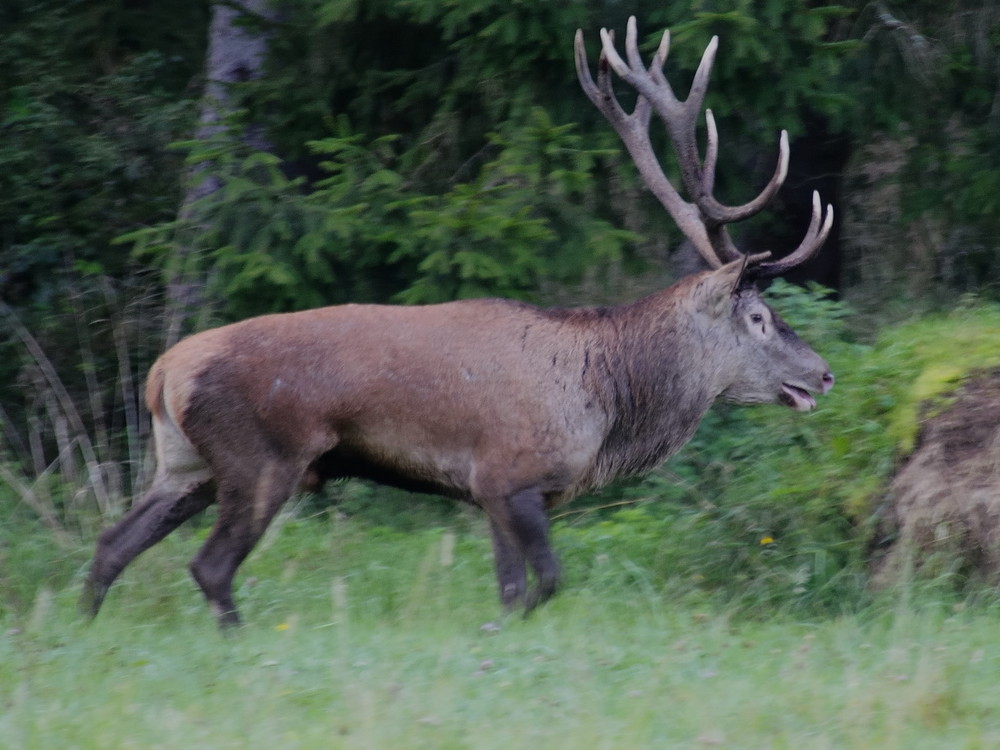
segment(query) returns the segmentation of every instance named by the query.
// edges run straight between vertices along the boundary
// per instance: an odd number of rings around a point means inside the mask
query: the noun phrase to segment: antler
[[[575,35],[575,60],[580,84],[588,97],[609,121],[622,140],[646,184],[709,265],[714,268],[745,257],[734,245],[726,228],[727,224],[747,218],[761,211],[781,186],[787,173],[789,154],[787,131],[780,134],[778,160],[773,176],[756,198],[740,206],[726,206],[715,199],[713,194],[718,148],[717,128],[711,110],[705,109],[707,132],[705,159],[701,162],[696,136],[696,127],[718,45],[718,37],[713,37],[705,50],[686,101],[679,101],[662,71],[669,49],[670,39],[669,30],[664,32],[659,46],[648,67],[643,64],[638,48],[635,16],[628,19],[624,59],[617,53],[612,32],[601,29],[602,49],[598,63],[597,82],[592,78],[584,49],[582,29]],[[797,249],[781,260],[764,263],[770,252],[753,255],[746,259],[757,278],[777,276],[811,257],[823,244],[832,225],[834,209],[828,205],[824,219],[818,193],[814,191],[812,219],[805,237]],[[649,124],[653,110],[666,127],[678,159],[685,190],[691,201],[684,200],[667,178],[653,151],[649,136]],[[610,69],[639,93],[634,111],[630,115],[622,108],[613,91]]]

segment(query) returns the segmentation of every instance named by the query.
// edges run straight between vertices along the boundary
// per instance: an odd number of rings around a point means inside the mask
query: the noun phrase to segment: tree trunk
[[[270,0],[227,0],[214,3],[207,50],[205,81],[199,122],[194,139],[206,141],[218,136],[226,127],[221,123],[232,106],[230,85],[260,77],[269,39],[259,29],[241,25],[241,19],[248,16],[268,20],[275,20]],[[174,271],[167,285],[167,313],[166,346],[175,343],[193,312],[203,308],[204,274],[192,261],[190,248],[182,241],[177,243]],[[197,221],[197,202],[221,188],[220,177],[207,172],[209,165],[200,164],[193,167],[186,176],[187,188],[179,212],[181,219]],[[250,126],[242,136],[245,142],[256,150],[271,150],[261,127]]]

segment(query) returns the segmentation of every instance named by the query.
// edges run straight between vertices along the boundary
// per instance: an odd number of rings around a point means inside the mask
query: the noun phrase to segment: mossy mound
[[[884,584],[895,581],[912,566],[932,575],[942,569],[970,574],[994,584],[1000,584],[1000,368],[972,376],[957,390],[950,394],[948,406],[928,407],[925,411],[934,413],[922,421],[914,450],[894,477],[886,495],[880,527],[884,548],[874,559],[875,582]]]
[[[924,577],[956,572],[1000,584],[1000,307],[972,306],[938,318],[926,319],[893,330],[881,342],[886,349],[897,348],[894,359],[904,366],[886,428],[896,447],[896,468],[886,488],[879,493],[872,567],[876,584],[886,585],[915,569]]]

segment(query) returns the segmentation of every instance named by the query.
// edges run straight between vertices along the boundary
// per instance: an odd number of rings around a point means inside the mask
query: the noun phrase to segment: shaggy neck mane
[[[609,334],[597,365],[604,372],[599,382],[600,397],[610,418],[609,432],[598,456],[592,480],[595,486],[601,486],[617,478],[649,471],[678,450],[689,440],[722,388],[717,385],[718,373],[711,363],[714,347],[694,325],[694,312],[688,308],[686,295],[673,294],[669,289],[616,309],[608,316]]]

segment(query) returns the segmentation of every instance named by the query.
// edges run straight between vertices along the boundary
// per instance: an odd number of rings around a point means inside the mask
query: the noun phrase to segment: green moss
[[[905,455],[913,450],[922,420],[936,413],[950,402],[950,396],[975,373],[1000,366],[1000,307],[994,306],[962,307],[946,316],[928,318],[885,332],[875,350],[899,362],[901,379],[896,406],[891,411],[888,429],[900,455]]]

